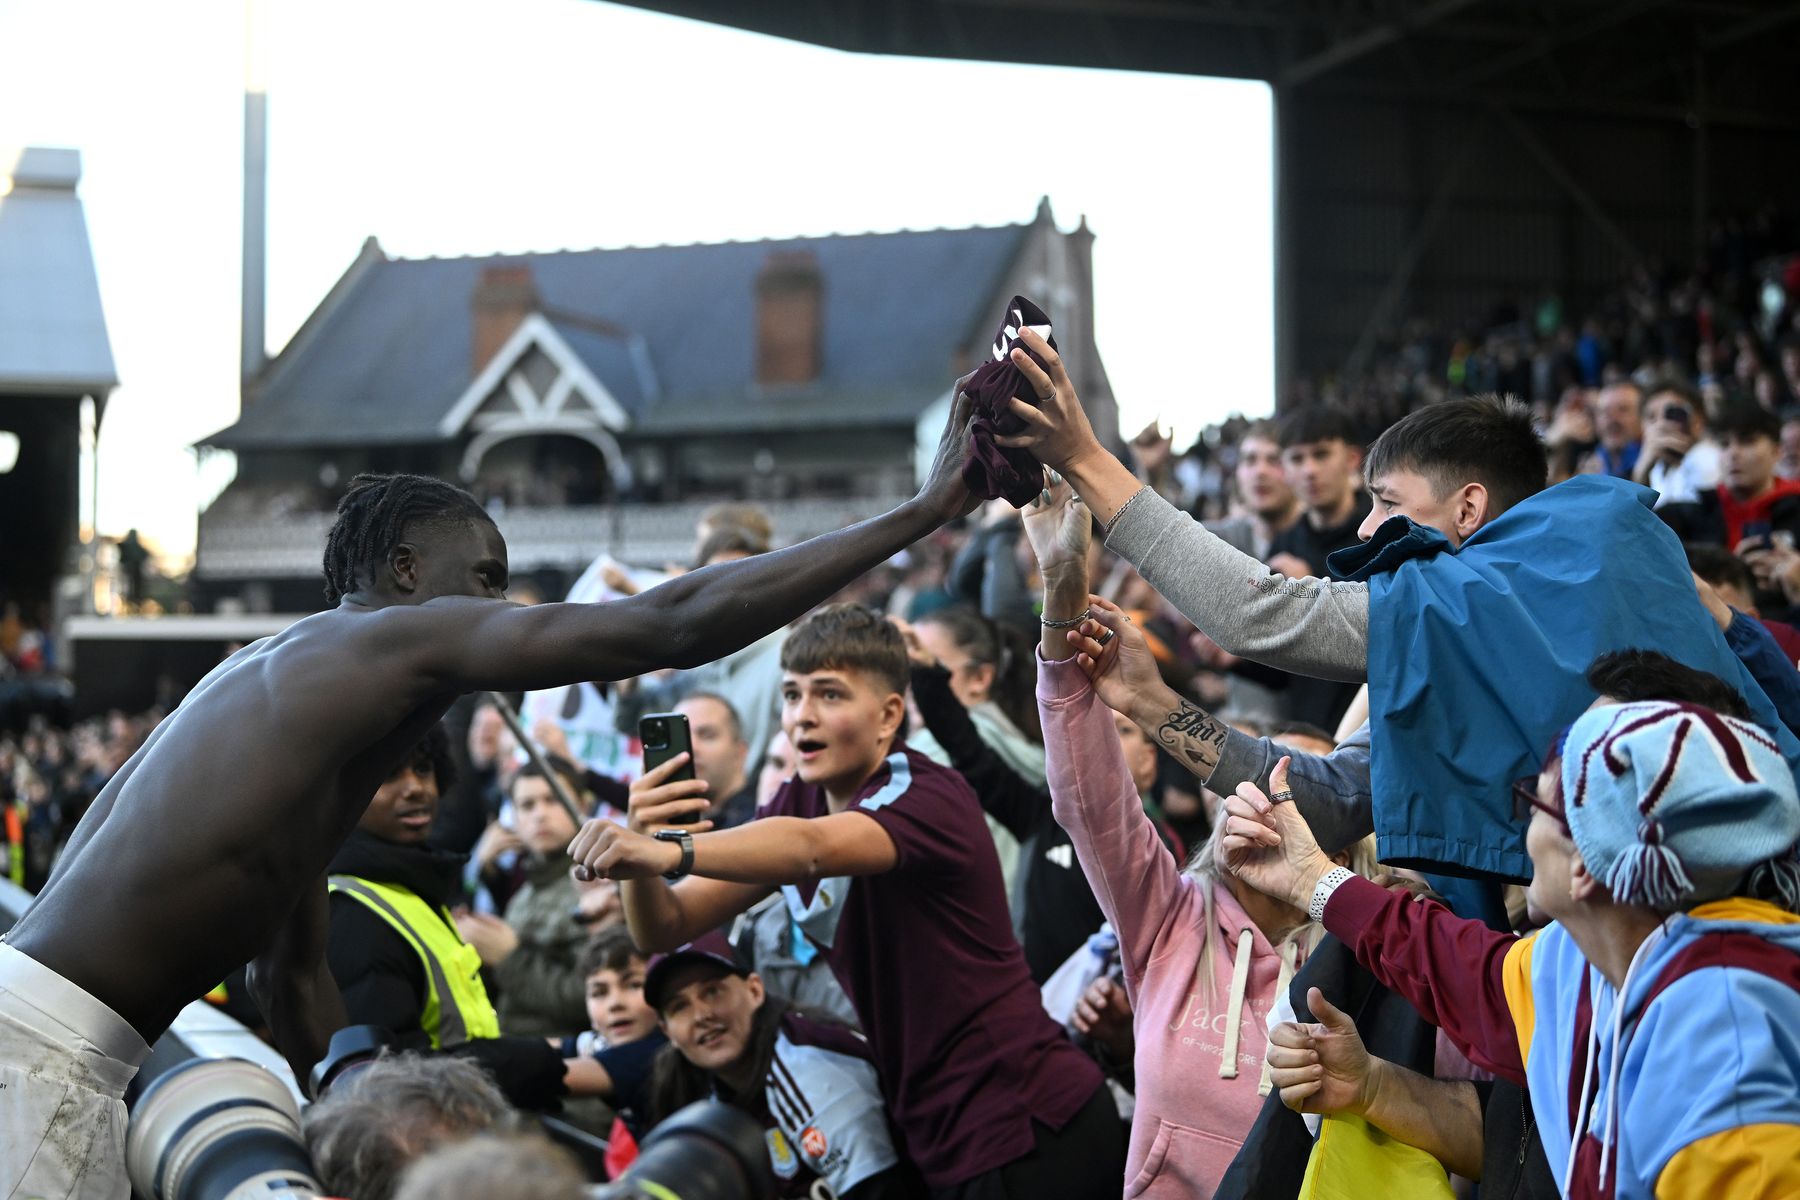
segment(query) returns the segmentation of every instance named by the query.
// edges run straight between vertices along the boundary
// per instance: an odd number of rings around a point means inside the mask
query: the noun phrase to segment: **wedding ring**
[[[1106,646],[1113,639],[1115,635],[1114,631],[1108,628],[1102,628],[1102,629],[1096,640],[1101,647]]]

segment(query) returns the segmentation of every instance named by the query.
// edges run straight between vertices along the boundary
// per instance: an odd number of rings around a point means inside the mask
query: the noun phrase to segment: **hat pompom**
[[[1694,884],[1677,854],[1663,843],[1659,821],[1652,819],[1644,822],[1640,830],[1640,841],[1621,852],[1608,872],[1604,883],[1618,903],[1642,905],[1665,911],[1679,910],[1694,889]]]
[[[1757,865],[1749,874],[1749,890],[1752,895],[1769,898],[1790,912],[1800,912],[1800,844],[1785,853]]]

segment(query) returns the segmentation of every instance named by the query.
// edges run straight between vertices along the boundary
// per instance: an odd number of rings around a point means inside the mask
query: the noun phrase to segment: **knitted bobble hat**
[[[1672,912],[1733,894],[1753,868],[1785,882],[1793,878],[1793,852],[1800,835],[1800,801],[1793,776],[1772,737],[1757,726],[1697,706],[1659,701],[1589,710],[1570,728],[1561,765],[1564,809],[1569,827],[1589,872],[1604,883],[1617,901]]]

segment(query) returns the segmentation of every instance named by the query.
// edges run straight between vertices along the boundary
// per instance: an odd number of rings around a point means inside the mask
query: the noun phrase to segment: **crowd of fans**
[[[352,1024],[379,1026],[397,1051],[309,1110],[306,1136],[325,1185],[344,1198],[578,1193],[582,1172],[520,1123],[519,1112],[550,1112],[604,1140],[607,1173],[623,1172],[655,1126],[694,1099],[719,1098],[761,1120],[782,1196],[1264,1196],[1381,1179],[1384,1195],[1441,1195],[1479,1179],[1483,1195],[1782,1195],[1795,1184],[1792,1050],[1767,1033],[1795,1015],[1800,813],[1791,766],[1800,749],[1800,393],[1800,266],[1762,267],[1780,232],[1767,224],[1720,237],[1702,271],[1684,279],[1643,272],[1579,322],[1550,300],[1449,338],[1416,327],[1357,378],[1323,382],[1279,423],[1231,419],[1179,455],[1153,425],[1129,446],[1139,481],[1102,530],[1056,476],[1024,513],[999,500],[914,546],[793,626],[706,667],[514,697],[467,697],[382,786],[332,866],[329,962]],[[34,889],[92,798],[154,728],[157,714],[65,728],[39,718],[0,739],[11,878]],[[1520,785],[1510,823],[1448,831],[1440,853],[1383,815],[1390,798],[1431,794],[1431,770],[1399,755],[1448,759],[1516,708],[1578,698],[1540,778]],[[690,568],[768,552],[780,534],[755,507],[727,504],[703,517]],[[692,753],[644,770],[638,721],[661,710],[686,718]],[[1685,1042],[1719,1051],[1691,1096],[1652,1077]],[[586,600],[654,587],[662,574],[603,562]],[[1408,558],[1456,549],[1471,573],[1441,591]],[[1633,480],[1655,491],[1573,485],[1564,517],[1539,489],[1581,476]],[[1533,596],[1518,598],[1478,564],[1530,560]],[[1502,685],[1457,687],[1469,657],[1505,658]],[[1673,951],[1705,917],[1723,939],[1702,962]],[[1471,608],[1445,626],[1393,618],[1405,603]],[[1418,522],[1404,540],[1368,540],[1394,513]],[[1617,654],[1612,623],[1662,639]],[[1505,756],[1489,746],[1452,765],[1469,777]],[[1530,628],[1551,643],[1458,644]],[[1681,1017],[1644,1015],[1665,989],[1682,999]],[[502,710],[518,705],[533,745],[519,745]],[[1377,656],[1404,629],[1414,662]],[[1727,972],[1688,989],[1677,970]],[[1060,467],[1055,431],[1033,448]]]
[[[34,893],[42,885],[64,842],[99,791],[141,745],[162,716],[157,712],[132,715],[117,712],[71,725],[58,725],[40,714],[23,718],[16,729],[0,727],[0,804],[4,805],[3,841],[7,852],[6,878]]]
[[[1417,319],[1407,321],[1349,370],[1301,380],[1285,408],[1324,407],[1343,414],[1363,445],[1409,411],[1449,397],[1494,392],[1529,402],[1541,428],[1578,449],[1594,449],[1595,393],[1609,383],[1630,379],[1642,388],[1663,380],[1681,380],[1693,388],[1707,408],[1752,401],[1786,421],[1800,403],[1800,316],[1792,299],[1800,290],[1800,233],[1784,213],[1766,212],[1717,223],[1702,260],[1689,272],[1646,265],[1582,314],[1569,313],[1562,298],[1550,293],[1531,303],[1506,302],[1458,326]],[[1134,443],[1133,452],[1162,492],[1203,518],[1224,516],[1234,504],[1232,477],[1247,421],[1236,417],[1209,428],[1185,454],[1171,455],[1168,440],[1152,425]],[[1788,435],[1795,448],[1794,470],[1800,470],[1800,425]]]

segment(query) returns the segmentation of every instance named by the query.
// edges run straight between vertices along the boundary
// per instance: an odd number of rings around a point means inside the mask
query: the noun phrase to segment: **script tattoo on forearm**
[[[1156,740],[1185,764],[1194,773],[1203,777],[1209,775],[1218,762],[1226,742],[1227,726],[1191,702],[1183,700],[1177,709],[1168,713],[1156,731]]]

